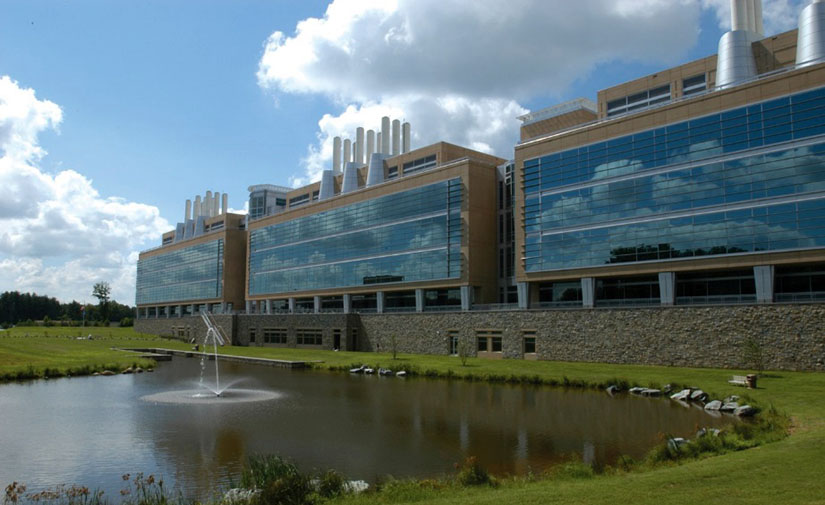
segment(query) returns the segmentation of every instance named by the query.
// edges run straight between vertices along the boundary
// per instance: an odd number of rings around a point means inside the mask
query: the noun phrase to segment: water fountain
[[[241,380],[232,381],[221,386],[219,371],[218,346],[225,345],[226,339],[218,325],[213,321],[209,312],[201,312],[202,319],[207,329],[203,342],[200,367],[200,374],[197,390],[168,391],[144,396],[143,400],[151,402],[164,403],[175,403],[220,404],[279,399],[280,394],[272,391],[253,389],[230,388]],[[207,361],[210,357],[208,349],[211,341],[212,347],[211,359],[215,362],[215,377],[214,386],[209,385],[205,380]]]

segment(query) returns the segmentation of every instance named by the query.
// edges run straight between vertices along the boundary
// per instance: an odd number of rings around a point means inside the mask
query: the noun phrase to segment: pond
[[[21,480],[33,490],[60,484],[78,484],[103,489],[111,499],[119,496],[124,472],[154,474],[189,497],[207,498],[212,490],[237,482],[244,459],[250,454],[278,454],[294,461],[304,470],[335,468],[350,478],[373,482],[388,475],[399,477],[432,477],[454,472],[454,464],[471,455],[496,474],[536,473],[559,461],[575,457],[589,463],[612,464],[621,454],[639,458],[661,440],[661,433],[692,438],[698,426],[719,426],[732,421],[729,417],[712,416],[697,408],[686,408],[672,401],[554,388],[297,371],[220,362],[221,383],[233,383],[231,389],[251,389],[268,393],[263,400],[246,402],[167,403],[149,395],[197,388],[200,360],[177,357],[152,373],[45,380],[0,386],[0,486]]]

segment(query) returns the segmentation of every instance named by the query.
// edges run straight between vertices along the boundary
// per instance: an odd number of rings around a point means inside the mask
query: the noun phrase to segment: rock
[[[101,372],[95,372],[91,375],[96,376],[102,375],[99,373]]]
[[[706,428],[702,428],[697,431],[695,438],[700,438],[707,435],[708,432]]]
[[[365,368],[362,364],[362,366],[355,368],[350,369],[349,372],[352,373],[362,373],[364,370]]]
[[[149,369],[144,370],[147,372],[154,372],[154,369],[151,368]]]
[[[615,385],[611,385],[606,388],[606,392],[611,395],[618,393],[620,391],[619,388]]]
[[[361,493],[365,491],[369,488],[369,484],[365,481],[361,480],[353,480],[345,482],[343,487],[345,492],[350,493],[357,494]]]
[[[734,414],[740,417],[751,417],[757,413],[757,409],[749,405],[744,405],[737,408],[734,412]]]
[[[407,372],[402,370],[402,371],[397,372],[396,375],[398,377],[405,377],[407,374]]]
[[[690,397],[691,391],[690,389],[683,389],[683,390],[677,393],[673,394],[670,398],[673,400],[683,401],[687,401]]]
[[[365,368],[363,372],[366,374],[374,374],[375,372],[376,371],[372,368]]]
[[[721,409],[723,405],[721,401],[717,400],[713,400],[705,405],[704,408],[706,410],[711,410],[716,411],[721,410]]]
[[[657,389],[647,388],[640,393],[642,396],[651,397],[658,397],[661,395],[661,391]]]
[[[136,373],[143,373],[144,371],[145,370],[140,367],[138,367],[133,371]]]
[[[633,387],[629,389],[629,393],[634,394],[640,395],[646,388],[640,387]]]
[[[701,402],[707,399],[708,395],[703,391],[701,389],[697,389],[697,390],[692,391],[690,395],[690,400],[692,401],[696,401]]]
[[[236,505],[249,503],[260,494],[261,490],[252,490],[240,488],[233,488],[226,492],[221,503],[228,505]]]
[[[132,374],[134,372],[132,368],[130,367],[122,371],[122,374]]]
[[[115,372],[114,372],[110,370],[105,370],[101,372],[100,371],[100,375],[105,376],[110,376],[115,375]]]
[[[666,384],[662,389],[662,393],[668,395],[673,391],[673,388],[671,384]]]
[[[724,403],[728,403],[737,402],[739,401],[740,397],[736,395],[731,395],[724,400]]]
[[[720,409],[723,412],[732,412],[739,408],[739,404],[736,402],[726,402],[728,403],[724,403]]]
[[[688,443],[688,441],[683,438],[679,437],[674,437],[676,438],[672,438],[668,439],[668,447],[672,450],[679,450],[680,447]]]

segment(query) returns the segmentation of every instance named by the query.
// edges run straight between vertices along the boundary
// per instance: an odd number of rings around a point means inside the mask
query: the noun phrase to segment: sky
[[[354,137],[356,126],[378,129],[381,115],[411,121],[413,149],[443,140],[511,159],[518,134],[519,115],[579,97],[595,99],[598,90],[715,53],[719,37],[729,26],[729,0],[86,0],[0,0],[0,291],[17,290],[55,297],[62,301],[94,302],[92,285],[109,281],[115,301],[134,304],[137,253],[159,245],[161,235],[183,219],[185,201],[210,190],[229,194],[229,208],[245,213],[248,186],[261,183],[296,186],[315,181],[331,163],[333,136]],[[766,36],[794,28],[806,0],[764,0]]]

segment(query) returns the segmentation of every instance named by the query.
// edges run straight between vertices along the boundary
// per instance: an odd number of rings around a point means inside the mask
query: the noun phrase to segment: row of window
[[[798,140],[825,133],[825,87],[793,95],[665,126],[524,161],[524,192],[528,194],[570,184],[576,184],[668,165],[711,158],[726,153],[731,153],[791,140]]]
[[[589,267],[608,264],[739,253],[811,248],[825,246],[825,199],[820,197],[814,200],[682,217],[602,227],[584,230],[528,237],[525,246],[525,268],[529,272],[569,268]]]
[[[463,233],[461,220],[462,188],[460,177],[295,219],[250,232],[249,279],[249,294],[262,294],[386,283],[455,278],[461,275],[461,245]]]
[[[502,330],[493,330],[476,330],[475,335],[475,346],[476,352],[480,354],[499,353],[503,353],[503,341]],[[522,332],[522,352],[525,354],[536,354],[536,330],[526,330]],[[461,342],[457,330],[448,330],[447,335],[451,355],[457,355],[461,353]]]
[[[323,344],[323,329],[307,329],[303,328],[295,330],[296,340],[296,345],[308,345],[319,346]],[[286,328],[264,328],[261,332],[262,340],[264,344],[286,344],[288,331]],[[256,343],[258,331],[256,328],[249,328],[249,343]]]
[[[138,260],[137,268],[136,289],[136,303],[141,305],[167,302],[217,298],[221,297],[222,291],[223,257],[223,240],[219,239]]]
[[[590,224],[655,215],[671,212],[809,192],[825,190],[825,143],[691,168],[648,175],[640,175],[629,179],[531,198],[525,202],[525,228],[527,233],[542,231],[546,232],[556,228]]]

